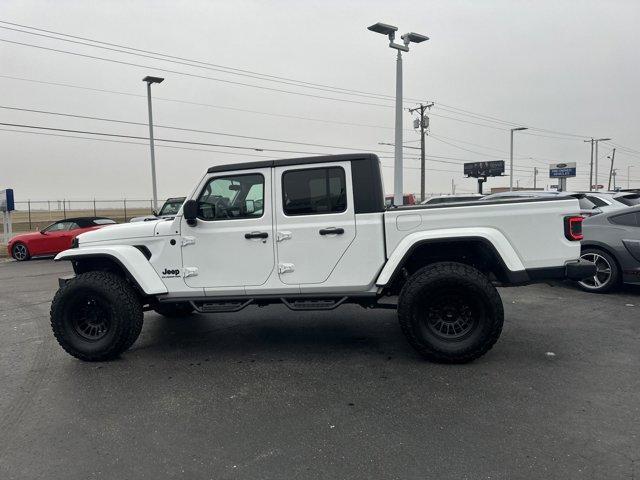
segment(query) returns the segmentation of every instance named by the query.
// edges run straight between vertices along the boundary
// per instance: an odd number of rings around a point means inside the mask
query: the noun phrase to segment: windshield
[[[162,207],[158,215],[176,215],[178,212],[184,201],[184,199],[174,199],[166,201]]]

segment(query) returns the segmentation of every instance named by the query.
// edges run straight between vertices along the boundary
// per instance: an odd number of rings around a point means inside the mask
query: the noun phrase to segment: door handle
[[[268,238],[268,233],[266,232],[253,232],[249,233],[245,233],[245,239],[252,239],[259,238],[264,239]]]
[[[327,235],[336,234],[340,235],[345,233],[343,228],[338,228],[332,227],[330,228],[325,228],[320,230],[319,233],[321,235]]]

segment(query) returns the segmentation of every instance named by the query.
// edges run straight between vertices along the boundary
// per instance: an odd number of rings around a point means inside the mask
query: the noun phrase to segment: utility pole
[[[453,177],[451,180],[451,194],[454,195],[455,195],[455,185]]]
[[[425,105],[421,103],[418,107],[409,110],[410,113],[419,112],[419,116],[418,120],[420,129],[421,149],[421,180],[420,184],[421,188],[421,201],[425,201],[425,170],[426,166],[425,155],[425,142],[426,130],[429,125],[429,118],[425,114],[426,110],[431,108],[434,104],[433,102]]]
[[[611,163],[609,176],[608,185],[608,190],[611,190],[611,184],[612,176],[614,176],[614,167],[613,169],[614,163],[616,148],[613,148],[612,154],[609,158],[611,159]],[[615,188],[615,177],[614,179],[614,190]]]
[[[632,167],[632,165],[629,165],[627,168],[627,189],[630,189],[630,170]]]
[[[161,83],[165,79],[157,77],[147,76],[142,80],[147,83],[148,114],[149,116],[149,133],[150,143],[151,165],[152,183],[153,205],[153,209],[155,213],[158,210],[157,197],[156,166],[155,168],[155,154],[153,130],[152,108],[151,89],[151,85],[154,83]]]
[[[521,131],[529,129],[526,127],[518,127],[516,128],[512,128],[510,131],[510,172],[509,174],[510,178],[509,191],[513,191],[513,156],[514,132],[517,131]]]
[[[588,142],[591,144],[590,165],[589,183],[589,187],[588,190],[591,191],[593,190],[593,168],[594,146],[594,139],[592,138],[589,140],[584,140],[585,143]]]
[[[617,169],[613,169],[612,174],[613,182],[613,186],[614,192],[617,188],[616,181],[617,172]]]
[[[609,138],[599,138],[592,141],[595,143],[595,148],[594,171],[594,177],[595,191],[599,190],[598,185],[598,171],[599,159],[598,150],[599,142],[602,141],[607,141],[612,140]]]
[[[534,190],[536,190],[537,184],[537,180],[538,168],[536,167],[534,167],[533,178],[534,176],[534,182],[533,186]]]

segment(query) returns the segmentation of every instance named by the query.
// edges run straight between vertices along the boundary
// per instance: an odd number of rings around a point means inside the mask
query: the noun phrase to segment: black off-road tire
[[[441,363],[466,363],[478,358],[491,349],[498,339],[501,333],[504,317],[503,305],[498,292],[486,276],[471,266],[454,262],[441,262],[429,265],[419,270],[408,279],[400,294],[398,302],[398,314],[400,325],[410,344],[426,359]]]
[[[31,255],[27,246],[27,245],[21,242],[17,242],[13,245],[11,255],[15,260],[20,262],[29,260],[31,257]]]
[[[188,302],[176,302],[174,303],[159,303],[154,307],[154,311],[159,314],[166,317],[171,318],[175,318],[184,317],[189,315],[193,313],[194,307]]]
[[[140,301],[130,284],[123,278],[115,274],[107,272],[96,271],[81,274],[68,282],[59,289],[52,302],[50,315],[53,333],[61,347],[74,357],[86,361],[103,361],[116,358],[134,344],[141,331],[143,323],[143,309]]]

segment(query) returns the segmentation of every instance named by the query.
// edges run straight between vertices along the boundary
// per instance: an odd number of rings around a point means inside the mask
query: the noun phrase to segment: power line
[[[308,117],[253,110],[198,102],[189,101],[185,100],[154,96],[154,101],[158,100],[168,102],[218,109],[269,116],[317,122],[347,126],[393,130],[395,128],[381,125],[364,124],[317,118]],[[146,95],[132,93],[112,90],[88,87],[74,84],[46,81],[0,74],[0,78],[4,78],[19,81],[83,90],[101,93],[106,93],[133,97],[146,98]],[[409,128],[404,131],[414,131]]]
[[[53,52],[66,54],[94,60],[98,60],[122,65],[148,69],[190,77],[218,82],[233,85],[253,88],[275,92],[320,99],[356,104],[389,108],[393,108],[393,105],[387,104],[382,104],[316,95],[305,93],[239,82],[202,75],[168,69],[163,67],[159,67],[134,63],[130,62],[76,52],[37,45],[0,38],[0,42],[29,47]]]
[[[201,68],[208,67],[212,70],[230,74],[246,76],[253,78],[307,88],[312,88],[337,93],[381,99],[394,100],[393,96],[385,94],[345,88],[336,86],[310,82],[243,69],[236,68],[208,62],[146,50],[115,43],[106,42],[85,37],[48,30],[17,23],[0,20],[0,23],[35,30],[33,32],[0,26],[0,28],[22,33],[98,48],[165,61]],[[68,38],[87,41],[92,43],[87,43],[68,40]],[[407,97],[406,101],[425,101]],[[39,34],[34,32],[43,32],[57,36]],[[101,45],[120,48],[119,49],[107,48]]]

